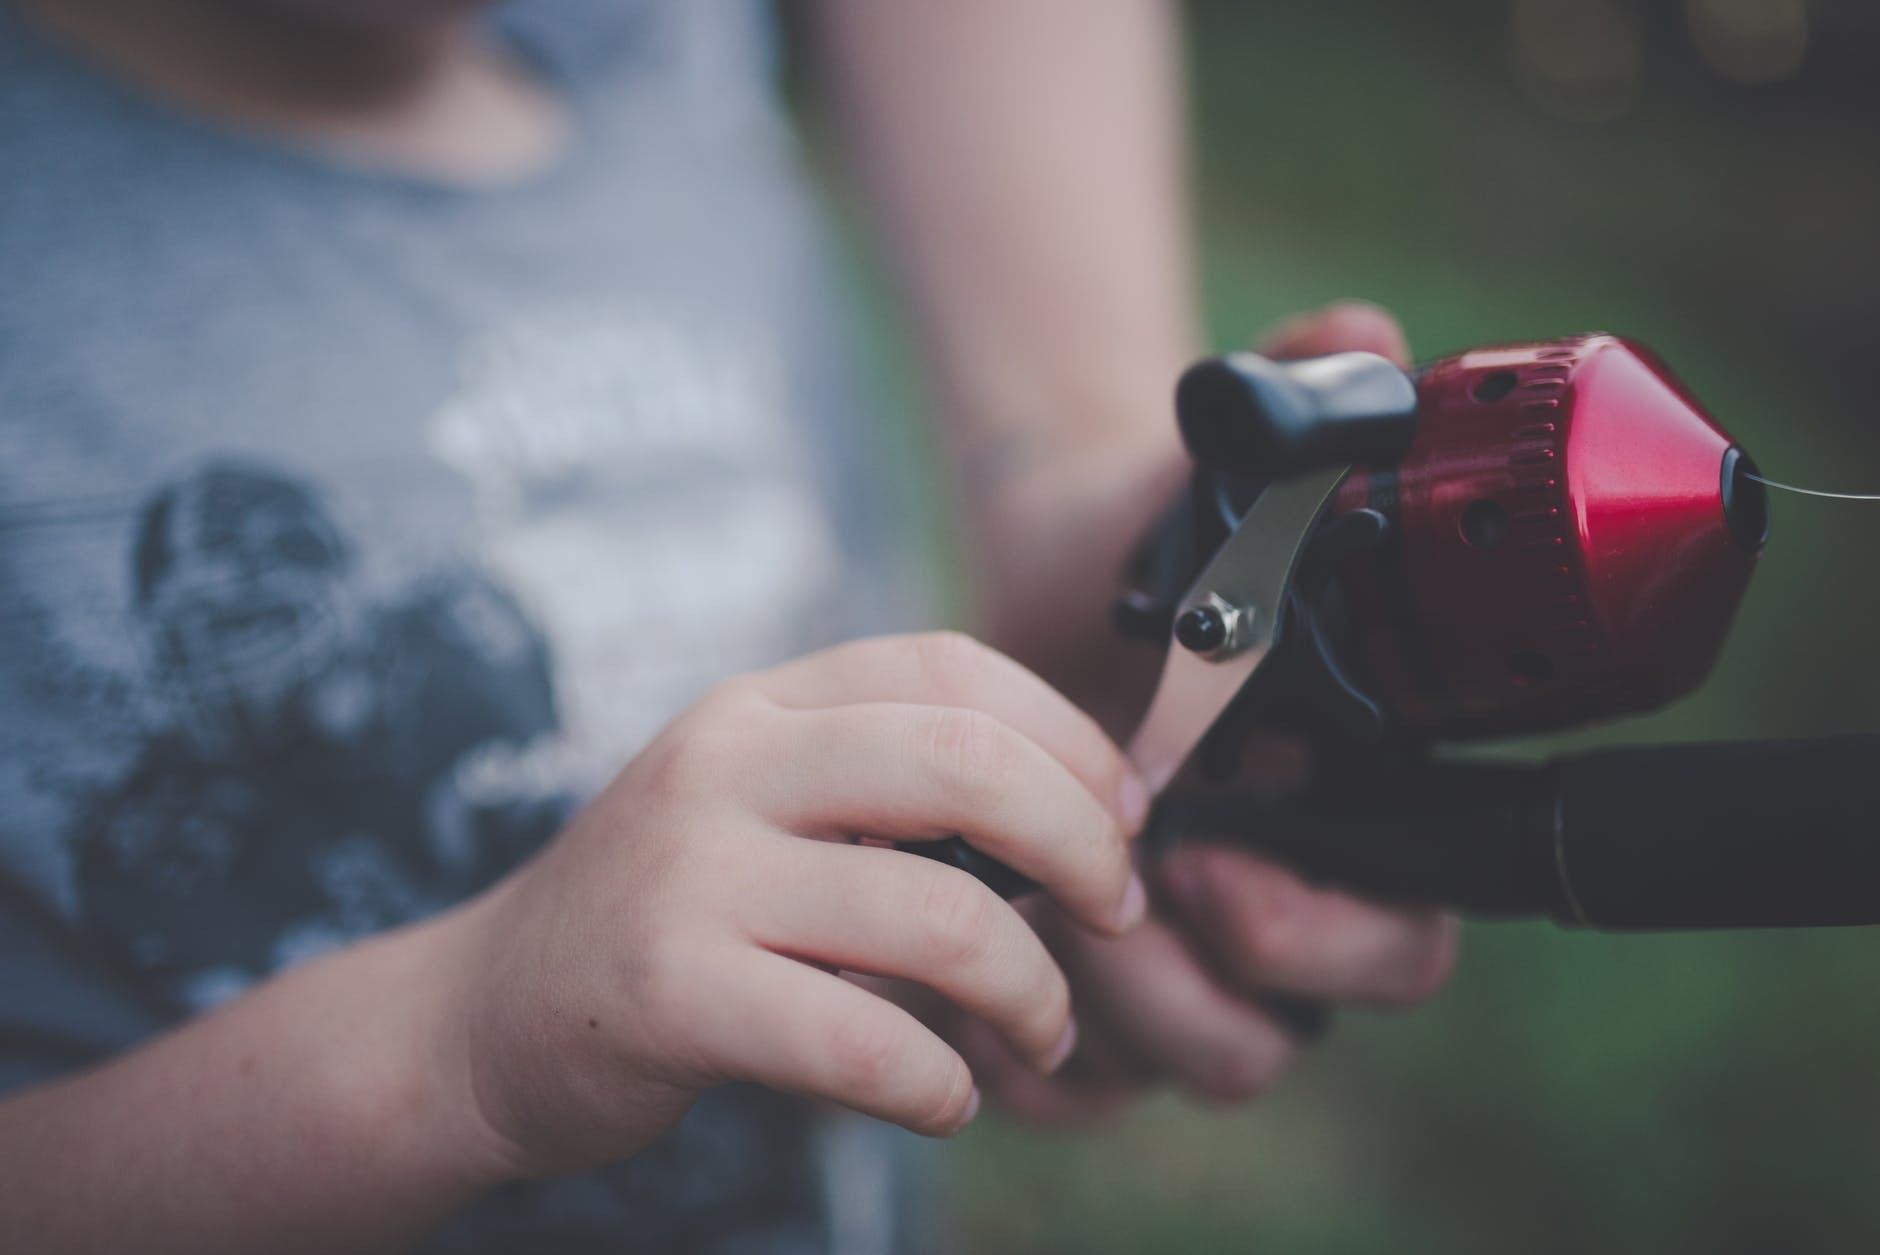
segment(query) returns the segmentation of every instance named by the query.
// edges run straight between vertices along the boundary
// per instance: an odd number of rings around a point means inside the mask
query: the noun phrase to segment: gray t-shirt
[[[871,450],[851,382],[818,214],[774,102],[763,15],[735,0],[536,0],[500,12],[502,30],[570,106],[574,139],[548,170],[505,188],[471,190],[347,167],[186,113],[116,82],[0,4],[0,1088],[29,1083],[94,1062],[293,963],[474,893],[553,833],[566,812],[713,680],[886,624],[901,601]],[[504,1191],[449,1226],[437,1249],[733,1251],[876,1249],[886,1228],[879,1154],[856,1152],[856,1127],[817,1121],[778,1096],[733,1089],[709,1096],[676,1134],[629,1163],[585,1179]]]

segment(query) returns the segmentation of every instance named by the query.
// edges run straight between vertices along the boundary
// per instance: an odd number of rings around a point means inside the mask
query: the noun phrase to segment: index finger
[[[1067,769],[1113,812],[1128,835],[1138,832],[1148,811],[1149,797],[1141,778],[1094,719],[1021,664],[960,632],[939,632],[865,639],[835,646],[784,664],[752,677],[759,691],[782,706],[803,709],[867,703],[900,703],[965,707],[985,713],[1035,742]]]

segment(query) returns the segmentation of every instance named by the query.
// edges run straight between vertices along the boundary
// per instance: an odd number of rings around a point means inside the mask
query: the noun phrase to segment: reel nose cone
[[[1448,737],[1536,732],[1654,708],[1693,689],[1711,669],[1769,529],[1767,495],[1750,460],[1655,354],[1643,346],[1611,335],[1593,334],[1556,340],[1479,348],[1430,363],[1420,372],[1417,440],[1395,470],[1354,473],[1340,507],[1380,509],[1395,529],[1401,546],[1382,560],[1352,564],[1346,575],[1354,646],[1374,688],[1404,726]]]
[[[1610,337],[1593,347],[1575,374],[1566,478],[1578,519],[1587,589],[1610,664],[1646,709],[1683,694],[1703,680],[1720,649],[1768,530],[1768,498],[1751,461],[1656,354],[1636,343]]]

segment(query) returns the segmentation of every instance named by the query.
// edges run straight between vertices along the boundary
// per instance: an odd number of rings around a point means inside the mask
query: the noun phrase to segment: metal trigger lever
[[[1176,609],[1171,642],[1154,696],[1126,752],[1153,795],[1159,794],[1272,650],[1279,629],[1280,611],[1297,557],[1321,508],[1348,468],[1339,466],[1277,483],[1262,492]]]
[[[1279,636],[1288,588],[1321,511],[1353,462],[1394,460],[1414,435],[1416,388],[1402,370],[1376,354],[1352,352],[1287,364],[1244,353],[1203,361],[1186,371],[1176,391],[1177,417],[1189,451],[1203,471],[1251,480],[1260,489],[1174,607],[1162,672],[1150,705],[1125,751],[1153,796],[1159,795],[1272,652]],[[956,838],[938,842],[908,843],[899,848],[965,869],[1008,898],[1037,887],[1032,881]]]
[[[1339,466],[1273,485],[1260,495],[1177,608],[1164,668],[1148,708],[1125,752],[1153,797],[1159,795],[1273,648],[1279,624],[1279,614],[1295,559],[1319,511],[1347,469]],[[1037,888],[1029,879],[956,837],[939,842],[907,843],[900,848],[965,869],[1009,899]]]

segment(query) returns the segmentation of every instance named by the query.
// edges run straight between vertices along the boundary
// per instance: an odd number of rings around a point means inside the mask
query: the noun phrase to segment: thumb
[[[1355,350],[1374,352],[1400,365],[1408,365],[1409,351],[1406,336],[1395,317],[1379,305],[1361,300],[1340,300],[1317,310],[1287,318],[1263,334],[1258,341],[1260,352],[1277,359],[1294,359]]]

